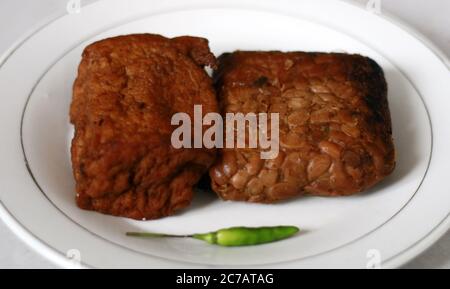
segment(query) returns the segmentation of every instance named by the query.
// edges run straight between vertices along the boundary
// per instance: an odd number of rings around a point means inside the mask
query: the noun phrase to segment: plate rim
[[[17,220],[13,214],[9,212],[8,208],[0,201],[0,217],[10,230],[16,234],[23,242],[32,248],[40,255],[46,258],[55,264],[64,267],[73,267],[74,264],[67,259],[65,255],[55,248],[50,246],[43,240],[36,236]],[[425,251],[445,234],[450,228],[450,211],[429,233],[401,252],[393,256],[383,265],[390,268],[402,266]],[[423,44],[450,70],[450,61],[443,51],[425,36],[414,28],[402,21],[392,14],[383,11],[382,14],[376,15],[386,20],[391,24],[399,28]],[[16,51],[33,36],[56,21],[68,15],[67,13],[60,13],[57,17],[53,16],[47,17],[46,20],[34,26],[15,41],[0,57],[0,69]],[[357,7],[360,9],[364,9],[362,4],[354,2],[350,0],[341,0],[343,3]],[[99,2],[104,2],[104,0],[100,0],[82,6],[87,7]],[[81,266],[85,268],[91,267],[83,264]]]

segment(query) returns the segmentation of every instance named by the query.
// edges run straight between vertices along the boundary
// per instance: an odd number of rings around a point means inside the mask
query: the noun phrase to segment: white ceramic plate
[[[448,188],[450,129],[450,73],[442,57],[416,36],[381,16],[341,1],[192,0],[150,1],[122,1],[110,0],[97,2],[83,8],[79,14],[66,15],[36,30],[1,58],[0,79],[0,124],[2,141],[0,145],[1,217],[21,237],[36,250],[61,266],[74,265],[65,255],[80,253],[83,266],[97,267],[365,267],[380,259],[384,267],[397,267],[411,259],[433,243],[449,229],[450,195]],[[68,116],[72,85],[83,48],[92,41],[115,35],[140,32],[160,33],[167,36],[190,35],[207,37],[215,54],[238,49],[270,50],[343,51],[371,56],[384,68],[389,86],[389,97],[399,164],[395,173],[381,184],[364,194],[343,198],[301,198],[275,205],[263,205],[221,202],[213,194],[198,193],[191,207],[174,216],[155,221],[141,222],[79,210],[74,203],[74,186],[69,155],[69,148],[72,131]],[[125,237],[123,232],[141,230],[174,233],[202,232],[235,225],[257,226],[291,224],[304,228],[303,234],[282,242],[245,248],[224,248],[212,246],[194,240],[138,239]]]

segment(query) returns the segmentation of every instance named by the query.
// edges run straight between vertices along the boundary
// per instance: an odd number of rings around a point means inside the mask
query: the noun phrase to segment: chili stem
[[[127,232],[126,234],[127,236],[136,237],[162,237],[181,238],[190,238],[194,236],[192,235],[174,235],[157,233],[147,232]]]

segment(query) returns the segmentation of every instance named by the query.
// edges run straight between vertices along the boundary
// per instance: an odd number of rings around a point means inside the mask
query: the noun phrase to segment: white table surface
[[[450,1],[446,0],[381,0],[382,10],[396,16],[423,34],[436,44],[449,58],[450,55]],[[68,0],[0,0],[0,55],[21,36],[28,31],[35,25],[54,15],[64,13]],[[57,267],[29,248],[20,240],[0,220],[0,268],[55,268]],[[405,268],[443,268],[450,269],[450,231],[441,240],[423,254],[405,266]],[[84,5],[97,0],[82,0],[80,4]],[[354,0],[365,4],[369,0]]]

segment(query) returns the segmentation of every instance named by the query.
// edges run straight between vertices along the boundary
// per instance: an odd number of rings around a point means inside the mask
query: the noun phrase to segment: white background
[[[381,0],[382,12],[396,16],[426,36],[432,41],[450,58],[450,0]],[[67,0],[0,0],[0,55],[20,37],[34,26],[65,12]],[[55,266],[36,253],[32,251],[24,244],[0,221],[0,268],[55,268]],[[406,268],[445,268],[450,269],[450,231],[437,243],[430,249],[407,265]],[[82,6],[97,0],[81,0]],[[357,2],[365,3],[369,0],[353,0]]]

